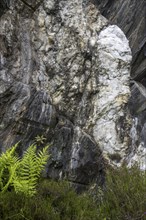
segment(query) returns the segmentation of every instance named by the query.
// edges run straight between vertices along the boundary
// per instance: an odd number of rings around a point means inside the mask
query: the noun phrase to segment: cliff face
[[[146,151],[145,153],[146,145],[146,106],[145,102],[146,94],[146,88],[145,90],[146,84],[146,0],[135,1],[137,0],[124,0],[126,1],[120,0],[119,1],[113,0],[114,1],[106,0],[95,0],[102,14],[108,19],[109,19],[111,23],[116,24],[123,30],[129,40],[130,46],[132,50],[132,56],[133,54],[131,73],[131,79],[137,81],[131,81],[131,97],[129,100],[129,107],[131,115],[133,119],[133,123],[132,128],[130,134],[132,138],[131,155],[130,153],[129,161],[137,160],[141,162],[142,169],[146,169]]]
[[[96,0],[96,2],[101,13],[104,16],[113,23],[118,25],[123,31],[126,35],[129,40],[132,51],[133,59],[132,64],[131,77],[137,79],[135,80],[140,80],[145,77],[146,67],[146,58],[145,60],[146,54],[146,5],[145,0],[135,1],[137,0],[118,0],[120,1],[112,0]]]
[[[19,140],[21,140],[20,153],[23,153],[27,146],[32,143],[37,135],[44,137],[44,144],[52,142],[51,153],[52,157],[48,164],[47,175],[54,178],[59,178],[66,177],[72,182],[76,184],[85,186],[93,181],[102,182],[104,174],[104,160],[108,161],[112,164],[119,165],[124,161],[131,162],[133,147],[130,132],[133,128],[132,122],[132,118],[129,112],[128,104],[130,96],[130,65],[132,57],[128,42],[123,32],[115,25],[109,23],[107,19],[100,14],[98,7],[103,12],[101,3],[79,0],[70,0],[18,1],[13,0],[9,2],[2,1],[0,24],[0,127],[0,149],[3,150]]]

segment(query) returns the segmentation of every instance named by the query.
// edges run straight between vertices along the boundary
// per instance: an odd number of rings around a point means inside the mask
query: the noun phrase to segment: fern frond
[[[8,171],[8,178],[7,182],[2,188],[2,193],[6,192],[9,186],[13,185],[13,181],[15,180],[16,176],[16,170],[19,164],[19,160],[17,160],[16,163],[10,166],[9,165],[7,169]]]
[[[19,159],[16,155],[15,157],[15,152],[18,145],[18,143],[16,144],[11,148],[6,151],[6,152],[1,154],[0,159],[0,190],[1,192],[5,192],[12,183],[15,173],[17,167],[19,163]]]
[[[36,160],[36,173],[38,177],[40,176],[41,172],[44,168],[46,164],[49,157],[48,151],[49,145],[45,147],[44,146],[43,150],[38,152]]]
[[[36,192],[36,186],[42,170],[46,164],[49,156],[48,153],[48,147],[50,146],[46,146],[43,150],[36,153],[36,145],[32,145],[28,148],[24,154],[22,159],[20,159],[16,156],[15,155],[15,151],[18,145],[18,143],[15,145],[10,149],[9,149],[4,153],[0,156],[0,190],[3,194],[6,190],[7,191],[9,186],[13,186],[16,192],[19,193],[23,193],[27,196],[33,196]]]
[[[22,180],[18,179],[19,180],[15,179],[13,183],[14,187],[16,193],[22,193],[27,196],[34,196],[32,195],[36,194],[36,180],[35,182],[31,181],[30,183],[28,179],[28,181],[26,180],[20,179]]]
[[[17,147],[19,143],[20,142],[17,143],[6,151],[7,152],[3,152],[0,157],[0,168],[6,164],[7,162],[12,163],[13,163],[13,159],[15,156],[15,152]]]
[[[18,169],[17,174],[18,178],[17,181],[14,181],[14,187],[16,191],[17,192],[21,192],[25,194],[26,195],[30,195],[34,194],[35,189],[37,181],[37,179],[34,173],[35,168],[36,154],[36,147],[35,145],[31,145],[26,151],[19,165],[19,171]]]
[[[49,156],[47,152],[48,152],[48,146],[44,148],[43,149],[43,150],[38,152],[38,154],[36,154],[36,145],[31,145],[27,150],[24,155],[20,163],[19,167],[18,180],[14,182],[14,187],[16,192],[21,192],[27,195],[31,196],[35,194],[36,190],[37,183],[40,176],[41,172],[45,165]]]

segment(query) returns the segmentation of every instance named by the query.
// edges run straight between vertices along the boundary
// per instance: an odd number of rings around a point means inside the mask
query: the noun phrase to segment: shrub
[[[55,182],[55,181],[44,179],[46,180],[42,181],[40,187],[38,191],[41,196],[47,200],[51,201],[52,207],[58,212],[60,217],[59,219],[62,220],[91,220],[89,219],[96,220],[97,218],[97,207],[90,196],[86,194],[77,195],[77,193],[73,190],[68,182],[62,181]]]
[[[93,201],[89,196],[85,195],[77,195],[75,191],[71,188],[67,182],[62,181],[57,182],[50,180],[45,179],[39,183],[39,187],[37,193],[32,197],[27,197],[23,195],[17,194],[13,191],[9,192],[8,191],[4,194],[0,194],[0,219],[3,220],[9,219],[14,220],[20,220],[24,219],[35,220],[97,220],[97,208]]]
[[[79,195],[70,187],[70,184],[64,181],[55,181],[47,179],[39,179],[41,172],[45,165],[48,158],[47,151],[48,147],[44,148],[42,151],[36,152],[36,146],[32,144],[21,159],[16,156],[15,151],[18,145],[16,145],[8,150],[0,156],[0,219],[3,220],[56,220],[146,220],[146,173],[140,170],[137,164],[129,169],[125,166],[115,169],[110,168],[107,170],[106,179],[104,190],[101,188],[96,189],[96,184],[91,187],[90,191]]]
[[[99,218],[100,219],[106,218],[106,220],[138,220],[136,219],[142,220],[146,219],[146,215],[144,214],[146,211],[146,176],[145,172],[141,171],[137,165],[136,165],[129,169],[124,166],[115,170],[111,169],[108,170],[106,180],[106,187],[102,201],[98,208],[100,213]]]
[[[58,220],[60,219],[58,213],[56,213],[50,202],[41,197],[36,194],[32,197],[27,197],[23,194],[16,194],[15,190],[10,192],[8,191],[5,193],[0,195],[0,219],[3,220],[23,220],[27,219],[32,220]]]

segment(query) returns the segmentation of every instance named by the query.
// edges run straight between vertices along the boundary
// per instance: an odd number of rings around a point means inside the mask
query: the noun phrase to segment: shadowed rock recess
[[[104,162],[119,166],[124,161],[131,163],[133,144],[130,133],[133,128],[132,118],[128,108],[128,104],[130,96],[130,66],[132,58],[131,52],[128,41],[121,29],[117,26],[109,23],[107,19],[101,15],[98,9],[106,16],[110,7],[115,4],[113,0],[109,5],[106,0],[104,5],[108,11],[103,13],[101,3],[82,0],[34,0],[15,0],[7,1],[2,0],[2,5],[0,13],[0,109],[0,150],[2,151],[21,139],[20,154],[34,141],[37,135],[44,137],[44,144],[51,143],[51,159],[48,163],[47,168],[47,176],[53,178],[66,178],[78,188],[83,188],[96,181],[100,185],[104,180]],[[134,74],[137,74],[136,69],[139,64],[133,61],[133,66]],[[134,80],[134,86],[138,89],[139,84]],[[131,45],[135,45],[138,40],[136,38]],[[133,35],[133,39],[135,29],[133,29]],[[135,47],[131,47],[135,51]],[[121,8],[119,3],[118,7]]]

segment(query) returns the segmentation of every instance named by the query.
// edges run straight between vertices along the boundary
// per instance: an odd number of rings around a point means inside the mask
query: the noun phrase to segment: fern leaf
[[[42,151],[39,151],[36,157],[35,166],[35,171],[36,169],[35,173],[37,178],[39,178],[42,170],[43,170],[46,164],[49,157],[48,150],[49,146],[45,146],[47,147],[44,147]]]
[[[8,178],[7,182],[2,188],[2,193],[6,192],[9,186],[13,185],[13,182],[16,177],[16,170],[19,164],[19,160],[16,160],[18,161],[14,164],[10,166],[8,166]]]
[[[9,149],[4,153],[0,156],[0,189],[3,193],[7,190],[9,186],[13,186],[15,191],[18,193],[23,193],[27,196],[33,196],[36,192],[36,186],[42,170],[46,164],[49,156],[48,153],[48,147],[50,146],[46,146],[43,150],[38,152],[38,154],[36,154],[36,145],[31,145],[24,154],[22,159],[20,159],[16,156],[15,155],[15,151],[18,145],[18,143],[15,145],[10,149]]]
[[[26,180],[22,180],[18,179],[18,180],[15,179],[13,183],[14,187],[16,193],[22,193],[27,196],[33,196],[36,192],[36,183],[33,183],[32,180],[30,184],[30,182]]]
[[[24,155],[21,161],[19,166],[19,170],[17,174],[18,174],[18,180],[16,181],[14,181],[14,187],[16,191],[17,192],[21,192],[25,194],[26,195],[32,195],[34,194],[36,190],[35,190],[37,182],[37,177],[35,173],[36,171],[36,147],[35,145],[31,145],[27,150]]]
[[[5,192],[12,183],[15,173],[15,171],[19,163],[19,159],[16,155],[15,157],[15,152],[18,145],[18,143],[16,144],[9,149],[4,153],[1,154],[0,159],[0,190],[1,192]]]

